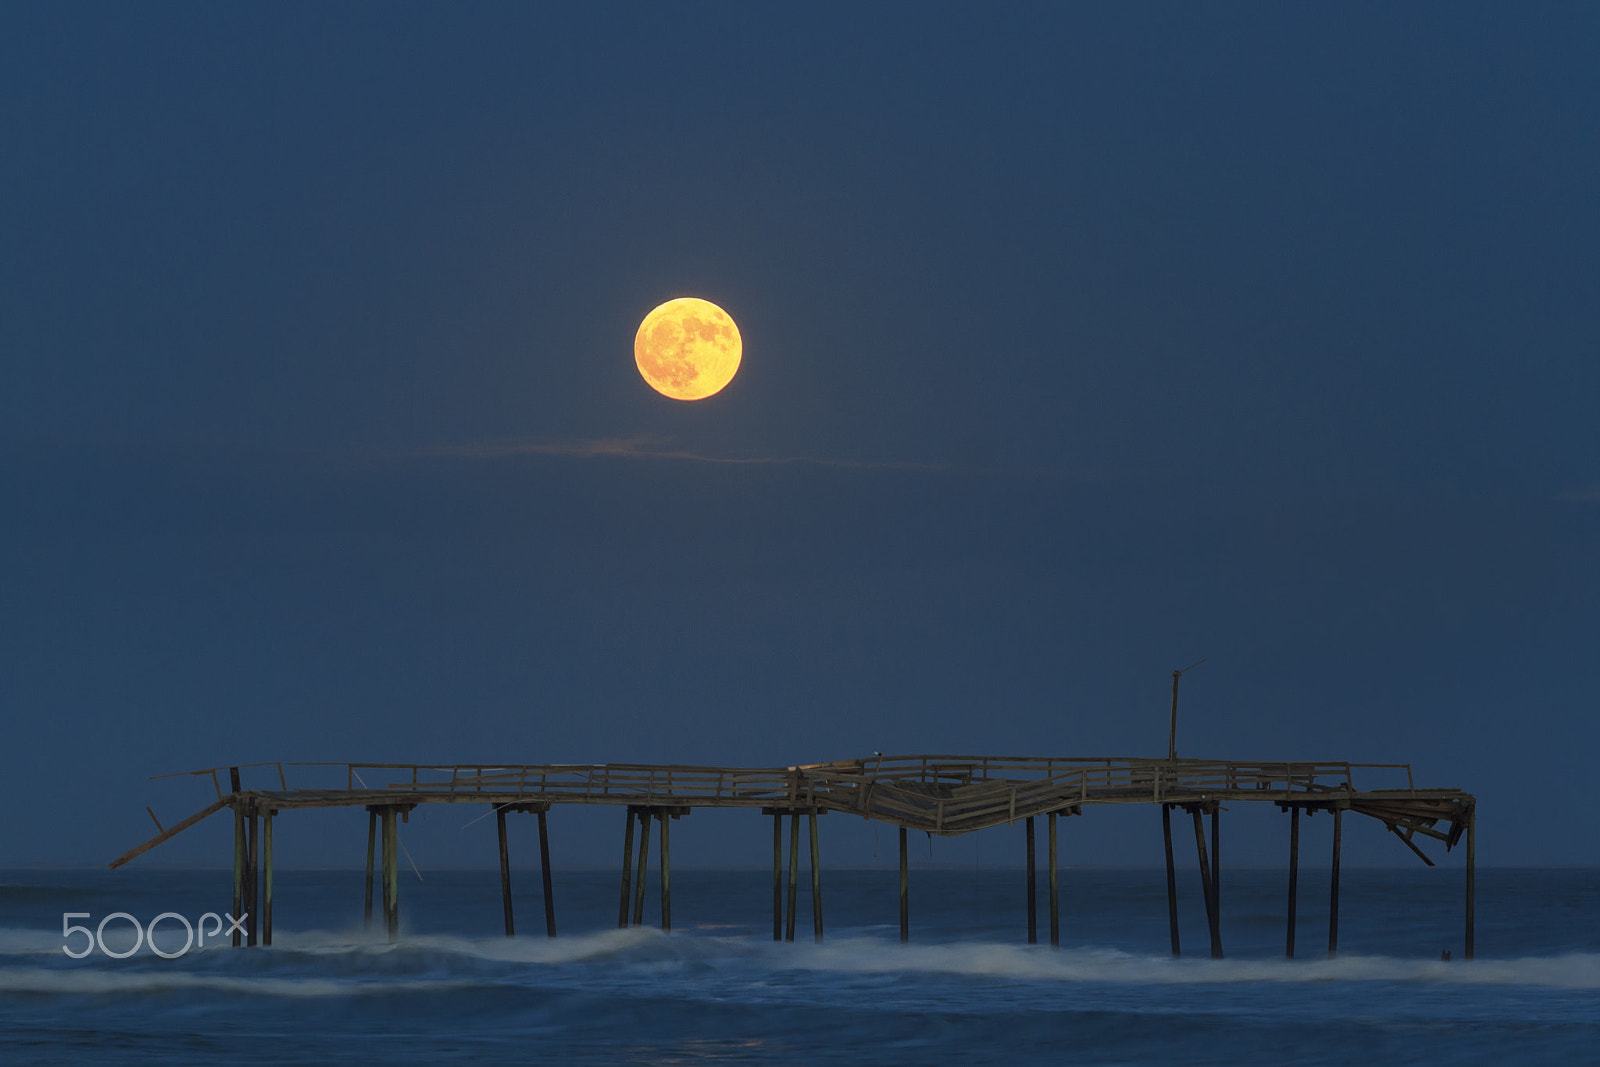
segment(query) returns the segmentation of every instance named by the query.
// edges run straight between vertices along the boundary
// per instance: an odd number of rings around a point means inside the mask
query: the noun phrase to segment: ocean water
[[[1211,961],[1195,872],[1182,872],[1184,958],[1170,958],[1162,869],[1064,869],[1062,948],[1026,944],[1023,872],[996,868],[913,870],[911,944],[899,944],[895,869],[824,871],[825,942],[811,942],[811,901],[803,871],[796,943],[772,942],[770,871],[673,870],[673,930],[616,928],[618,872],[557,871],[554,890],[561,937],[545,937],[538,870],[514,871],[519,937],[504,938],[496,870],[404,872],[399,941],[361,929],[361,871],[278,871],[274,947],[234,950],[222,939],[167,960],[144,945],[127,958],[66,956],[87,943],[82,934],[62,939],[63,912],[89,913],[89,928],[118,910],[145,922],[165,911],[193,920],[231,904],[230,870],[0,871],[0,1063],[447,1062],[874,1064],[1600,1063],[1600,869],[1486,869],[1479,873],[1477,960],[1461,959],[1463,893],[1459,870],[1346,870],[1341,883],[1340,957],[1327,960],[1327,873],[1302,871],[1296,961],[1283,959],[1286,874],[1270,870],[1225,870],[1221,897],[1226,960]],[[134,945],[133,927],[115,918],[104,927],[105,948],[122,953]],[[183,925],[169,918],[160,925],[156,946],[172,955],[185,944]],[[657,922],[658,882],[651,871],[646,920]],[[1049,941],[1042,878],[1039,941]]]

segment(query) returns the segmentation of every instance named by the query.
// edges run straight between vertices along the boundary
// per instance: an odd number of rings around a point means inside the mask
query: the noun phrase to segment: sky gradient
[[[0,551],[5,555],[0,714],[8,762],[0,863],[103,863],[148,835],[147,802],[169,823],[208,801],[210,791],[145,776],[231,762],[348,760],[781,764],[915,751],[1079,755],[1163,755],[1171,670],[1209,656],[1185,682],[1181,755],[1413,763],[1419,781],[1478,793],[1481,864],[1595,863],[1594,831],[1572,827],[1596,749],[1600,616],[1599,11],[1591,5],[1023,5],[896,5],[25,5],[0,9]],[[652,306],[684,294],[714,300],[736,319],[746,347],[739,376],[717,396],[687,405],[654,394],[633,368],[633,331]],[[1160,863],[1158,820],[1146,809],[1073,819],[1075,862]],[[696,814],[673,839],[683,862],[761,864],[764,822]],[[279,828],[282,863],[357,863],[365,820],[316,817]],[[492,832],[449,814],[409,828],[421,863],[492,864]],[[622,815],[559,811],[556,862],[611,863]],[[1281,862],[1284,819],[1250,813],[1226,842],[1238,862]],[[220,822],[167,844],[151,861],[226,863]],[[1414,863],[1375,823],[1345,837],[1351,862]],[[830,818],[836,862],[871,862],[871,826]],[[972,845],[937,843],[935,858],[972,863]]]

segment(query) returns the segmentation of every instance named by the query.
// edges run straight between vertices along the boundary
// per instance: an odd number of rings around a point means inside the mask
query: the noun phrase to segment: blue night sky
[[[1578,827],[1600,738],[1600,267],[1600,9],[1588,4],[1094,5],[222,5],[37,3],[0,8],[0,591],[0,730],[7,762],[0,863],[103,863],[150,834],[146,802],[169,824],[212,799],[209,786],[147,775],[255,760],[799,763],[898,751],[1163,756],[1171,670],[1209,656],[1184,682],[1181,755],[1413,763],[1418,781],[1479,794],[1480,864],[1595,863],[1596,836]],[[726,391],[692,405],[658,397],[633,368],[632,334],[648,309],[679,294],[714,299],[740,323],[745,363]],[[1161,863],[1158,819],[1147,808],[1072,819],[1067,862]],[[682,862],[762,864],[763,819],[699,812],[673,836]],[[462,808],[406,827],[419,863],[493,864],[492,827]],[[281,863],[358,863],[364,815],[282,821]],[[610,863],[622,814],[562,809],[551,819],[558,863]],[[1237,813],[1226,846],[1235,862],[1279,862],[1285,828],[1276,813]],[[155,863],[227,863],[230,828],[219,818],[151,855]],[[1352,862],[1416,862],[1365,819],[1345,835]],[[871,863],[871,826],[834,818],[828,859]],[[973,844],[937,841],[934,858],[971,863]]]

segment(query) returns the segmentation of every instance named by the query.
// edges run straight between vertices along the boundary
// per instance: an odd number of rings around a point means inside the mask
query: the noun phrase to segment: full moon
[[[740,366],[742,351],[741,335],[732,318],[719,306],[699,298],[685,297],[668,301],[653,309],[642,321],[635,336],[635,361],[641,375],[649,385],[667,397],[682,400],[700,400],[721,391],[732,379]]]

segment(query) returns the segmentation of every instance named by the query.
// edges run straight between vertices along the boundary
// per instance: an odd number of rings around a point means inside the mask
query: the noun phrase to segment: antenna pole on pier
[[[1171,710],[1169,734],[1169,760],[1176,760],[1176,732],[1178,697],[1179,682],[1182,674],[1207,661],[1207,657],[1184,668],[1173,671],[1173,681]]]

